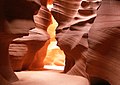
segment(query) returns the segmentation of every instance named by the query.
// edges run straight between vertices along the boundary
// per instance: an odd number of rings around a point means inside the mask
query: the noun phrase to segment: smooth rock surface
[[[20,80],[16,82],[12,83],[12,85],[89,85],[89,83],[87,79],[83,77],[79,76],[72,76],[64,74],[58,73],[59,72],[49,71],[26,71],[28,72],[22,71],[24,72],[16,72],[16,74]]]

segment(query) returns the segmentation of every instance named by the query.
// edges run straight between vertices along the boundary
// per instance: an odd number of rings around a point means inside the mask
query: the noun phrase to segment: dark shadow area
[[[91,77],[90,79],[91,85],[111,85],[109,82],[101,78],[95,77]]]

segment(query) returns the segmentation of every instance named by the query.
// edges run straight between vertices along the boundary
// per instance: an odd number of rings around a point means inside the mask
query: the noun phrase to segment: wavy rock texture
[[[118,0],[103,0],[102,4],[99,10],[98,11],[98,15],[90,31],[88,38],[89,46],[87,56],[87,71],[91,76],[103,78],[104,79],[111,83],[111,85],[120,85],[120,51],[120,16],[120,11],[117,10],[120,10],[120,1]]]
[[[43,61],[45,57],[46,50],[44,49],[48,49],[44,47],[45,42],[42,42],[38,40],[34,41],[35,40],[29,40],[28,38],[28,41],[24,41],[18,42],[20,41],[15,41],[11,44],[10,44],[9,48],[9,52],[12,66],[15,71],[26,70],[34,70],[43,68],[44,64],[43,65]],[[37,51],[42,52],[42,55],[38,57],[36,54],[39,52]],[[34,65],[31,67],[31,66],[34,62],[35,66]],[[32,69],[34,68],[32,68],[33,66],[37,68]],[[45,52],[41,51],[43,50],[45,51]],[[38,61],[35,61],[36,60]]]
[[[9,49],[9,53],[10,57],[11,65],[13,69],[13,70],[17,71],[18,70],[22,70],[23,61],[24,59],[24,55],[27,53],[28,49],[26,45],[24,44],[12,44],[14,43],[10,44]]]
[[[36,2],[36,0],[33,0],[34,3],[29,2],[26,0],[21,0],[16,2],[16,0],[8,1],[10,0],[1,0],[0,3],[0,52],[1,54],[0,59],[1,57],[0,62],[0,75],[3,77],[0,77],[0,80],[6,79],[5,80],[10,83],[13,82],[14,82],[18,80],[17,76],[15,75],[13,69],[11,67],[9,60],[9,53],[8,51],[9,45],[12,41],[13,39],[17,37],[21,37],[21,33],[25,33],[29,31],[28,30],[34,27],[35,27],[35,23],[33,21],[33,16],[36,11],[39,10],[40,4],[37,3]],[[0,81],[0,85],[1,84],[5,82]],[[5,85],[4,83],[3,85]],[[20,21],[17,21],[18,20]]]
[[[37,15],[34,15],[34,19],[36,26],[37,27],[31,30],[29,30],[29,34],[28,36],[24,36],[20,38],[17,38],[13,40],[13,43],[17,45],[15,46],[16,45],[12,46],[9,47],[14,49],[10,49],[15,53],[13,54],[12,55],[10,51],[11,58],[12,60],[12,63],[14,70],[27,70],[29,69],[34,70],[38,69],[36,70],[43,68],[44,64],[43,63],[44,58],[45,58],[47,47],[49,43],[46,43],[47,39],[48,41],[49,39],[50,38],[48,32],[47,34],[47,29],[50,24],[51,20],[51,15],[48,9],[46,8],[48,7],[42,6],[41,7],[39,10]],[[15,55],[14,57],[15,54],[17,59],[17,56],[21,57],[20,56],[18,53],[19,50],[19,52],[20,53],[22,54],[21,59],[18,59],[18,62],[13,62],[16,61],[15,59]],[[24,47],[25,44],[27,47],[28,51],[25,53],[24,54],[23,50],[26,48],[25,45]],[[37,56],[37,54],[36,54],[38,51],[38,49],[40,54],[41,54],[40,52],[42,52],[42,55]],[[24,49],[22,49],[22,51],[23,52],[20,52],[21,47],[18,47],[21,45],[19,45],[20,43]],[[14,48],[16,48],[17,48],[18,51],[17,51],[16,52]],[[24,45],[23,46],[22,44],[24,44]],[[44,45],[45,43],[45,47]],[[16,66],[17,65],[19,66]]]
[[[88,38],[89,46],[87,51],[86,52],[82,54],[87,60],[87,71],[90,75],[91,76],[102,78],[106,80],[113,85],[119,85],[120,77],[119,73],[120,73],[119,65],[120,65],[119,61],[120,53],[120,44],[119,46],[120,40],[120,20],[120,16],[119,18],[120,13],[119,9],[120,11],[120,1],[118,0],[103,0],[102,4],[98,12],[98,15],[91,29],[90,28],[90,33],[88,34]],[[67,26],[64,30],[63,28],[67,25],[64,25],[60,23],[58,28],[61,29],[59,28],[63,29],[56,32],[58,33],[57,36],[58,44],[64,51],[67,55],[66,51],[71,51],[67,53],[69,54],[73,52],[70,49],[76,45],[71,42],[69,42],[69,40],[74,41],[72,40],[77,40],[72,37],[69,38],[65,37],[65,41],[63,35],[68,32],[70,32],[67,30],[71,27],[72,30],[72,26],[68,27]],[[82,60],[83,59],[76,59],[79,61],[76,61],[74,66],[68,73],[68,74],[83,75],[83,77],[85,73],[84,72],[85,69],[81,69],[84,68],[86,66]],[[85,10],[81,11],[80,9],[79,13],[83,13],[79,15],[81,15],[84,14]],[[70,33],[69,33],[70,35],[66,34],[66,35],[70,36],[72,34]],[[75,57],[75,52],[72,53],[74,54],[73,56]],[[74,35],[76,32],[75,31],[74,29]],[[81,40],[81,37],[78,38]],[[59,11],[56,13],[60,13]],[[90,11],[90,13],[94,13],[92,12]],[[59,22],[61,21],[56,20]],[[70,56],[66,57],[69,58]],[[74,36],[75,38],[77,37],[75,36]],[[72,18],[71,21],[72,23]],[[68,44],[63,44],[66,43]],[[90,6],[92,6],[91,4]],[[61,38],[61,42],[60,40]],[[79,28],[80,30],[80,27]],[[79,33],[80,35],[80,32]]]
[[[39,8],[38,14],[34,16],[34,19],[36,26],[37,27],[41,29],[47,30],[48,27],[51,23],[51,14],[49,10],[48,10],[46,6],[42,6],[41,4],[40,10]]]
[[[31,4],[25,1],[26,0],[17,1],[17,2],[14,0],[11,1],[7,0],[1,0],[0,3],[0,52],[1,54],[0,59],[1,57],[0,62],[0,75],[7,81],[11,83],[12,82],[14,82],[18,80],[17,76],[14,73],[13,69],[11,67],[9,60],[9,55],[8,51],[9,45],[14,38],[19,37],[19,35],[13,35],[9,28],[13,28],[10,26],[12,26],[17,29],[16,24],[12,23],[13,22],[15,21],[13,20],[19,19],[21,20],[22,18],[23,21],[27,19],[29,19],[32,24],[32,25],[28,27],[33,27],[33,23],[35,22],[31,21],[34,19],[32,18],[34,10],[31,8]],[[4,82],[0,81],[0,85],[1,84]],[[38,4],[36,5],[39,7],[41,7]],[[1,77],[0,79],[2,79]],[[36,8],[35,9],[36,11]]]
[[[69,71],[68,74],[81,75],[85,77],[87,77],[87,75],[85,71],[86,66],[85,64],[86,58],[83,56],[85,51],[87,50],[88,46],[87,38],[87,34],[93,22],[95,17],[96,17],[96,11],[99,6],[100,2],[100,0],[89,1],[73,0],[65,1],[67,0],[55,0],[53,6],[54,4],[54,8],[52,9],[52,13],[54,17],[58,23],[58,27],[56,29],[56,38],[58,42],[57,44],[64,52],[66,56],[66,61],[65,72]],[[78,68],[80,68],[80,70],[78,71],[73,70],[75,69],[70,70],[73,66],[75,62],[76,64],[79,59],[80,62]],[[77,68],[77,66],[74,67]]]

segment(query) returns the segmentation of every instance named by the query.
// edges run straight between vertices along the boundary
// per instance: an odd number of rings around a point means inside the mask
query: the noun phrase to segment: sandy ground
[[[57,71],[24,71],[20,72],[16,72],[17,77],[18,75],[19,81],[12,83],[12,85],[89,85],[88,80],[82,77],[78,76],[73,76],[65,74],[63,74]]]

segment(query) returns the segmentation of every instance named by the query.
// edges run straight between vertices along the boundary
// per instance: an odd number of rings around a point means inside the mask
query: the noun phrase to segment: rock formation
[[[58,22],[59,24],[57,30],[57,36],[58,44],[65,53],[66,55],[68,52],[69,56],[67,56],[67,58],[71,57],[70,53],[75,55],[72,55],[73,59],[75,60],[75,65],[66,73],[73,75],[77,75],[81,76],[81,75],[86,77],[86,72],[89,74],[91,79],[93,78],[95,78],[95,80],[93,79],[92,82],[93,83],[97,82],[97,85],[104,81],[105,79],[104,85],[119,85],[120,83],[120,74],[119,76],[120,71],[119,67],[120,63],[119,64],[120,52],[120,44],[119,46],[120,40],[120,26],[120,10],[120,1],[118,0],[103,0],[103,1],[99,9],[98,10],[98,15],[94,22],[94,24],[93,21],[96,15],[93,14],[95,14],[93,10],[92,11],[91,6],[96,9],[98,6],[96,5],[99,5],[95,0],[90,0],[90,4],[89,2],[88,4],[83,1],[84,3],[81,3],[81,5],[86,5],[82,8],[86,7],[83,10],[79,9],[78,8],[78,12],[80,16],[84,15],[85,14],[83,13],[88,14],[84,16],[84,19],[81,19],[76,17],[72,20],[71,18],[71,20],[68,19],[67,23],[64,22],[66,20],[62,20],[67,18],[65,18],[59,19],[58,16],[61,17],[65,17],[65,16],[66,14],[60,11],[58,10],[62,10],[63,12],[63,9],[59,9],[64,7],[64,4],[62,7],[58,1],[56,0],[55,3],[55,8],[52,10],[54,11],[53,14]],[[77,35],[77,31],[80,30],[78,33],[79,34],[82,32],[84,32],[81,26],[85,27],[89,25],[90,27],[90,31],[85,31],[88,32],[88,46],[86,45],[81,44],[82,41],[81,41],[84,37],[84,33],[78,37],[76,36],[73,37],[73,36],[71,32],[72,30],[74,34],[76,33]],[[82,50],[82,46],[84,47],[88,47],[86,49],[86,51],[80,51],[81,48]],[[79,46],[77,45],[80,45],[80,49],[76,49],[78,50],[74,52],[75,47]],[[77,19],[79,23],[78,23],[74,25],[74,21],[75,22],[77,22]],[[78,39],[80,43],[76,44],[76,42]],[[71,25],[70,25],[69,21],[71,21],[73,24]],[[90,12],[90,15],[94,15],[93,16],[89,16],[89,14]],[[92,24],[93,23],[93,26],[92,26],[88,24]],[[92,4],[92,2],[98,4]],[[79,52],[80,53],[75,53],[75,52]],[[56,7],[57,11],[55,9]],[[62,24],[61,23],[62,21],[63,23]],[[72,35],[72,37],[69,36]],[[87,9],[88,7],[88,10],[85,9]],[[65,15],[61,15],[64,14],[65,14]],[[85,17],[88,16],[90,17]],[[67,26],[68,25],[69,25],[71,26]],[[97,0],[99,1],[101,0]]]
[[[34,61],[34,63],[38,63],[33,60],[37,57],[36,54],[38,51],[41,52],[38,50],[41,50],[42,54],[43,54],[42,50],[44,50],[45,54],[44,55],[38,56],[40,57],[36,59],[40,59],[39,62],[40,64],[41,62],[41,66],[39,63],[39,67],[37,67],[38,69],[43,68],[44,64],[43,65],[43,61],[45,57],[46,51],[45,49],[47,49],[47,48],[43,49],[41,49],[49,44],[47,43],[48,44],[44,46],[44,45],[46,41],[41,41],[41,39],[45,39],[47,40],[49,37],[50,36],[46,37],[44,36],[48,35],[43,33],[47,33],[43,30],[40,30],[40,31],[36,29],[32,29],[32,31],[31,29],[28,36],[26,36],[19,38],[14,39],[12,43],[10,44],[9,48],[9,52],[12,65],[14,70],[18,71],[21,70],[30,70],[30,67]],[[32,37],[28,37],[30,36],[32,35]],[[33,70],[35,69],[32,69],[32,66],[31,69]]]
[[[89,46],[87,56],[87,71],[90,75],[94,77],[98,77],[106,80],[112,85],[119,85],[120,83],[120,68],[120,33],[120,11],[117,10],[120,10],[120,1],[118,0],[103,0],[103,1],[98,11],[98,15],[93,25],[90,30],[88,38]]]
[[[29,31],[29,35],[21,37],[22,38],[17,38],[13,40],[13,43],[16,43],[17,47],[18,45],[18,50],[20,49],[19,46],[19,44],[23,44],[26,45],[28,50],[26,54],[25,53],[21,53],[25,55],[21,56],[22,60],[21,62],[17,62],[15,63],[13,59],[14,64],[13,62],[13,68],[16,68],[15,65],[21,63],[21,65],[19,69],[14,69],[17,70],[38,70],[42,68],[43,68],[44,64],[43,63],[44,58],[45,58],[47,47],[49,43],[46,43],[47,39],[48,41],[50,37],[49,36],[47,32],[47,29],[51,22],[51,15],[49,11],[46,6],[42,5],[41,6],[39,10],[37,15],[34,15],[34,21],[36,26],[37,27],[30,30]],[[39,56],[38,57],[36,53],[37,53],[39,49],[40,51],[39,50],[40,55],[42,53],[44,55]],[[19,57],[19,53],[17,56],[17,52],[15,53],[16,55],[16,59],[17,57],[18,55]],[[26,49],[26,47],[24,46],[22,50]],[[15,48],[13,47],[12,47],[10,48]],[[15,49],[11,50],[14,51],[14,50]],[[11,58],[12,60],[12,55]],[[45,47],[44,45],[45,43]],[[43,51],[44,49],[44,53]],[[41,50],[41,53],[40,52]]]
[[[58,0],[54,0],[54,6],[52,10],[52,13],[54,17],[58,23],[58,27],[56,29],[56,38],[58,43],[57,44],[64,52],[66,56],[66,63],[64,72],[68,72],[68,74],[82,75],[83,76],[87,77],[86,72],[84,71],[86,66],[84,62],[86,61],[86,58],[83,56],[85,51],[86,51],[88,47],[88,43],[87,41],[88,35],[87,35],[90,28],[96,16],[96,11],[99,6],[100,2],[100,0],[89,1],[85,0],[86,1],[76,0],[68,0],[70,1],[64,0],[60,1]],[[73,71],[75,70],[70,70],[78,60],[82,60],[79,66],[82,68],[79,71],[75,72]],[[82,72],[83,71],[85,72]]]
[[[38,9],[39,11],[40,5],[36,0],[33,1],[34,3],[31,3],[31,1],[23,0],[17,1],[16,3],[16,0],[8,1],[10,0],[1,0],[0,3],[0,52],[1,54],[0,59],[1,57],[0,62],[0,75],[1,75],[0,79],[0,83],[1,85],[5,85],[4,81],[5,82],[6,80],[9,84],[10,83],[14,82],[18,80],[17,76],[15,75],[10,63],[9,53],[8,51],[9,45],[12,41],[14,39],[18,37],[22,37],[21,32],[24,34],[28,33],[29,29],[33,28],[34,26],[35,28],[35,23],[33,21],[33,16]],[[33,7],[32,5],[34,4],[34,9],[31,7]],[[26,26],[25,24],[26,22]]]

